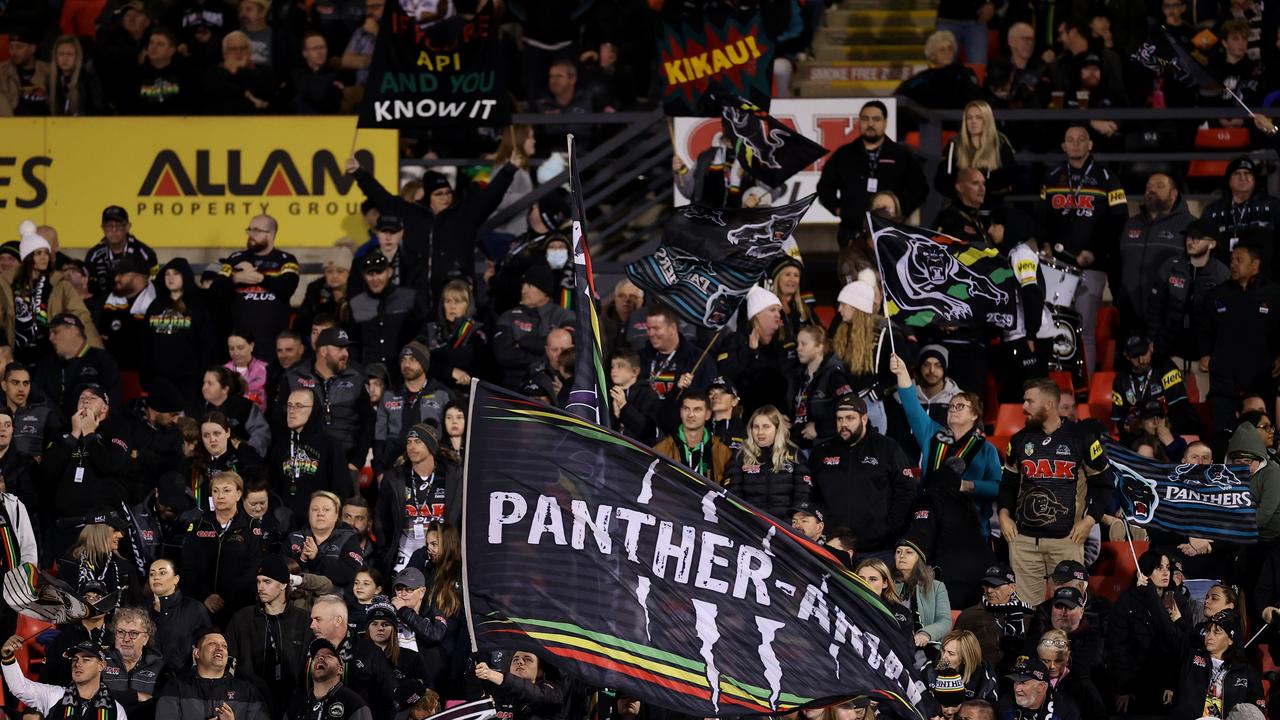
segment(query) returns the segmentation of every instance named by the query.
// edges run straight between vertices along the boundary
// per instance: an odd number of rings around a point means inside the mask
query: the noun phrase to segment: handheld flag
[[[577,351],[575,372],[566,407],[568,411],[598,425],[610,427],[611,416],[608,407],[608,386],[606,378],[596,293],[588,242],[584,202],[577,164],[574,136],[568,135],[572,237],[575,275],[574,279],[575,341]]]
[[[710,92],[717,91],[739,95],[767,110],[771,97],[773,42],[768,35],[759,12],[734,12],[708,9],[701,14],[664,20],[657,39],[665,114],[669,116],[715,116],[720,108],[707,97]]]
[[[1012,328],[1015,323],[1017,283],[1007,261],[993,248],[980,249],[958,239],[925,229],[896,223],[868,213],[874,248],[891,316],[911,327],[934,325],[990,326],[1002,329]]]
[[[38,569],[31,563],[23,563],[5,573],[3,581],[3,596],[5,601],[14,611],[52,623],[59,624],[81,619],[91,614],[92,606],[82,600],[68,584]]]
[[[812,195],[784,207],[739,209],[711,208],[699,205],[688,205],[677,208],[664,227],[663,243],[658,251],[627,266],[626,273],[642,290],[660,297],[688,322],[718,330],[728,322],[753,285],[760,281],[772,263],[785,252],[786,242],[816,197]]]
[[[788,179],[827,154],[826,148],[795,130],[791,129],[756,105],[739,97],[717,95],[722,111],[722,125],[725,136],[732,140],[737,158],[750,175],[770,187],[780,186]]]
[[[1106,450],[1113,469],[1117,497],[1127,520],[1137,525],[1155,527],[1177,534],[1234,543],[1257,543],[1256,507],[1249,489],[1247,468],[1223,465],[1164,464],[1141,456],[1117,444],[1108,442]]]
[[[891,611],[876,594],[826,550],[686,468],[633,441],[570,415],[476,380],[472,387],[464,481],[463,584],[477,649],[533,650],[560,670],[592,687],[610,687],[659,707],[695,717],[784,714],[804,705],[833,702],[863,693],[909,717],[932,716],[933,702],[914,668],[914,649]]]
[[[375,46],[357,127],[374,128],[403,128],[446,125],[501,126],[509,124],[511,112],[510,99],[506,91],[505,64],[492,2],[468,19],[460,15],[441,20],[432,20],[428,13],[416,10],[416,0],[387,0]]]
[[[1206,96],[1216,96],[1222,93],[1223,85],[1174,38],[1168,33],[1167,28],[1148,17],[1148,37],[1139,48],[1132,53],[1131,59],[1158,75],[1167,70],[1172,77],[1188,88],[1197,89]]]

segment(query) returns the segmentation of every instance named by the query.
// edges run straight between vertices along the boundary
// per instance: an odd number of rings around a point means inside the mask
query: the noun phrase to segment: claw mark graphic
[[[758,651],[764,671],[764,676],[769,683],[770,691],[769,704],[772,709],[777,709],[777,700],[780,693],[780,685],[783,673],[778,659],[772,647],[772,643],[777,631],[785,627],[785,623],[756,616],[756,625],[761,637],[761,642]]]
[[[763,549],[767,555],[772,556],[774,555],[771,549],[771,541],[777,530],[776,526],[771,525],[768,530],[768,531],[761,544]]]
[[[646,638],[647,641],[651,641],[650,632],[650,622],[649,611],[647,605],[647,601],[650,588],[650,582],[649,578],[643,577],[638,577],[637,590],[637,600],[641,606],[644,615]]]
[[[828,646],[828,652],[835,664],[835,679],[840,679],[839,646],[834,643]]]
[[[718,704],[720,695],[719,680],[719,672],[715,665],[715,661],[713,647],[720,637],[716,622],[718,611],[717,605],[700,600],[694,599],[695,616],[698,635],[702,642],[700,654],[706,665],[705,675],[711,692],[710,699],[714,712],[718,713],[719,709]]]
[[[718,520],[714,501],[721,494],[713,490],[706,493],[703,497],[701,503],[701,507],[706,521],[718,524]]]
[[[652,497],[652,479],[655,473],[660,460],[655,458],[648,469],[642,480],[641,490],[636,501],[639,504],[648,504]]]

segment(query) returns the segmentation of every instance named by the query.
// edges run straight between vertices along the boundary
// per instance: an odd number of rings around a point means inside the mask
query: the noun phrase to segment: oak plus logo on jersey
[[[359,213],[361,194],[351,192],[355,184],[354,177],[345,173],[342,161],[329,150],[319,149],[307,155],[278,148],[269,150],[261,160],[253,160],[241,149],[180,151],[166,148],[156,152],[138,189],[135,212],[138,217],[185,216],[197,217],[242,216],[247,218],[260,213],[333,217]],[[355,154],[362,167],[373,173],[374,159],[370,152],[362,150]]]

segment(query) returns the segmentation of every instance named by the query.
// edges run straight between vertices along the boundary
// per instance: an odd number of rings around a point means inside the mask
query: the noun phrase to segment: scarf
[[[51,710],[48,717],[69,720],[73,718],[88,720],[116,720],[116,703],[109,694],[105,685],[100,682],[99,688],[94,697],[87,700],[80,698],[74,686],[68,687],[62,698]]]
[[[714,480],[708,472],[711,467],[709,461],[711,438],[710,432],[704,426],[701,438],[696,446],[690,446],[685,436],[684,426],[682,426],[677,430],[676,443],[681,454],[681,460],[688,466],[692,468],[704,477]]]
[[[942,467],[946,460],[952,457],[958,457],[964,461],[966,468],[970,466],[972,460],[982,449],[983,439],[979,428],[975,425],[974,429],[961,438],[955,438],[950,429],[944,426],[931,440],[927,455],[928,460],[927,471],[937,471]]]
[[[703,187],[702,203],[714,207],[739,207],[741,203],[741,186],[744,170],[735,153],[733,157],[728,157],[728,149],[722,145],[715,148],[716,151],[707,169],[707,174]]]
[[[457,349],[461,347],[468,341],[475,330],[475,323],[470,319],[466,319],[456,327],[451,344],[451,349]]]
[[[15,530],[6,505],[3,500],[3,496],[0,496],[0,559],[3,563],[3,572],[18,567],[21,561],[21,556]]]

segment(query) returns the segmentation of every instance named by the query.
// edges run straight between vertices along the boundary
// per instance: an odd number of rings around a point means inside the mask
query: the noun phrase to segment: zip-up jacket
[[[353,354],[362,365],[381,363],[398,375],[398,354],[401,348],[415,337],[422,329],[428,316],[426,298],[419,291],[409,288],[390,285],[381,294],[375,295],[367,290],[354,296],[350,300],[351,310]]]
[[[534,364],[545,357],[545,341],[550,331],[557,328],[572,328],[574,321],[574,314],[551,301],[537,308],[519,305],[503,313],[497,320],[491,344],[495,360],[500,367],[503,384],[508,387],[518,388]]]
[[[212,510],[205,511],[200,520],[189,525],[184,543],[181,573],[186,593],[202,603],[209,595],[218,594],[225,602],[225,613],[229,615],[236,610],[254,604],[256,597],[256,572],[262,553],[263,536],[260,521],[249,516],[242,509],[238,509],[225,530],[219,524]]]
[[[832,439],[836,434],[835,412],[837,399],[852,390],[842,361],[836,353],[829,353],[811,377],[803,366],[797,368],[791,379],[791,394],[793,398],[793,426],[792,439],[803,448]],[[802,437],[799,432],[809,422],[815,423],[816,440],[810,441]]]
[[[1249,282],[1246,289],[1234,280],[1227,281],[1209,291],[1196,324],[1201,356],[1210,355],[1210,393],[1226,396],[1249,390],[1275,392],[1275,381],[1269,376],[1273,360],[1280,355],[1280,333],[1276,332],[1280,314],[1280,287],[1260,275]]]
[[[1203,315],[1202,305],[1212,289],[1230,280],[1229,268],[1218,260],[1211,257],[1203,268],[1194,267],[1185,253],[1164,261],[1156,273],[1154,282],[1149,285],[1149,296],[1145,305],[1145,324],[1155,345],[1155,356],[1177,356],[1189,359],[1198,359],[1196,336],[1199,330],[1192,322]]]
[[[322,378],[312,366],[299,363],[285,374],[279,404],[281,411],[288,393],[300,388],[313,389],[318,400],[312,413],[319,413],[329,439],[343,450],[348,464],[362,468],[372,443],[375,420],[375,414],[365,386],[363,375],[349,366],[327,379]]]
[[[780,470],[774,470],[771,448],[760,448],[761,456],[759,462],[748,464],[740,450],[727,469],[727,487],[743,500],[785,522],[789,522],[792,509],[809,499],[812,481],[807,467],[796,458],[784,463]]]
[[[390,576],[390,566],[395,560],[401,537],[405,529],[407,513],[411,511],[418,517],[427,516],[459,526],[461,518],[461,468],[453,462],[437,460],[433,481],[434,489],[429,498],[419,498],[423,503],[417,507],[410,507],[405,483],[418,481],[409,463],[392,467],[383,477],[374,511],[374,526],[378,528],[377,547],[383,559],[384,575]]]
[[[351,475],[342,449],[330,441],[323,427],[323,411],[317,398],[313,404],[310,417],[299,432],[283,427],[276,433],[267,460],[268,475],[274,490],[295,518],[307,517],[311,495],[316,491],[325,490],[335,493],[341,498],[349,497],[353,491]]]
[[[180,589],[170,595],[159,598],[159,611],[150,603],[146,606],[157,628],[152,644],[160,650],[170,670],[177,672],[187,669],[191,662],[191,651],[196,639],[195,634],[201,629],[212,625],[211,617],[202,603],[184,595]]]
[[[418,392],[413,393],[404,385],[387,389],[375,410],[374,449],[373,467],[376,473],[384,473],[403,452],[405,436],[414,425],[425,422],[443,431],[444,408],[453,396],[444,384],[428,376],[424,385]]]
[[[337,587],[344,589],[349,588],[357,572],[365,567],[365,559],[362,552],[359,539],[350,527],[343,525],[337,525],[323,542],[319,542],[316,557],[309,561],[302,561],[301,554],[307,537],[314,537],[310,528],[291,533],[289,537],[289,555],[297,560],[305,572],[325,576]]]
[[[88,285],[90,293],[99,298],[105,298],[113,289],[113,272],[115,264],[126,255],[138,255],[148,266],[149,271],[154,271],[158,264],[158,259],[154,250],[130,233],[126,237],[124,250],[118,255],[113,253],[104,237],[88,251],[85,257],[85,270],[88,277]]]
[[[309,688],[304,686],[295,694],[287,715],[288,720],[371,720],[375,717],[363,698],[340,681],[323,698],[316,698]]]
[[[916,484],[911,475],[911,464],[897,442],[880,434],[872,427],[866,424],[861,440],[851,444],[838,437],[816,446],[810,455],[809,464],[813,478],[813,497],[826,512],[826,521],[829,526],[852,528],[857,535],[859,551],[883,550],[891,547],[907,524],[911,504],[916,492]]]
[[[225,703],[231,708],[236,720],[270,720],[266,704],[252,683],[228,673],[219,678],[212,679],[199,677],[193,669],[175,675],[164,687],[156,703],[156,717],[166,720],[208,720],[217,716],[216,709]],[[189,650],[186,655],[189,663],[190,657]]]
[[[1122,309],[1135,321],[1141,322],[1146,316],[1150,289],[1164,279],[1157,272],[1166,261],[1185,256],[1185,239],[1182,232],[1194,220],[1184,199],[1180,197],[1170,212],[1153,219],[1144,208],[1128,220],[1121,234],[1119,244],[1119,260]]]
[[[226,637],[231,655],[237,659],[237,675],[253,680],[278,714],[289,695],[288,687],[301,685],[307,665],[307,646],[312,638],[309,613],[287,602],[279,615],[267,615],[261,604],[242,608],[234,614],[226,629]]]

